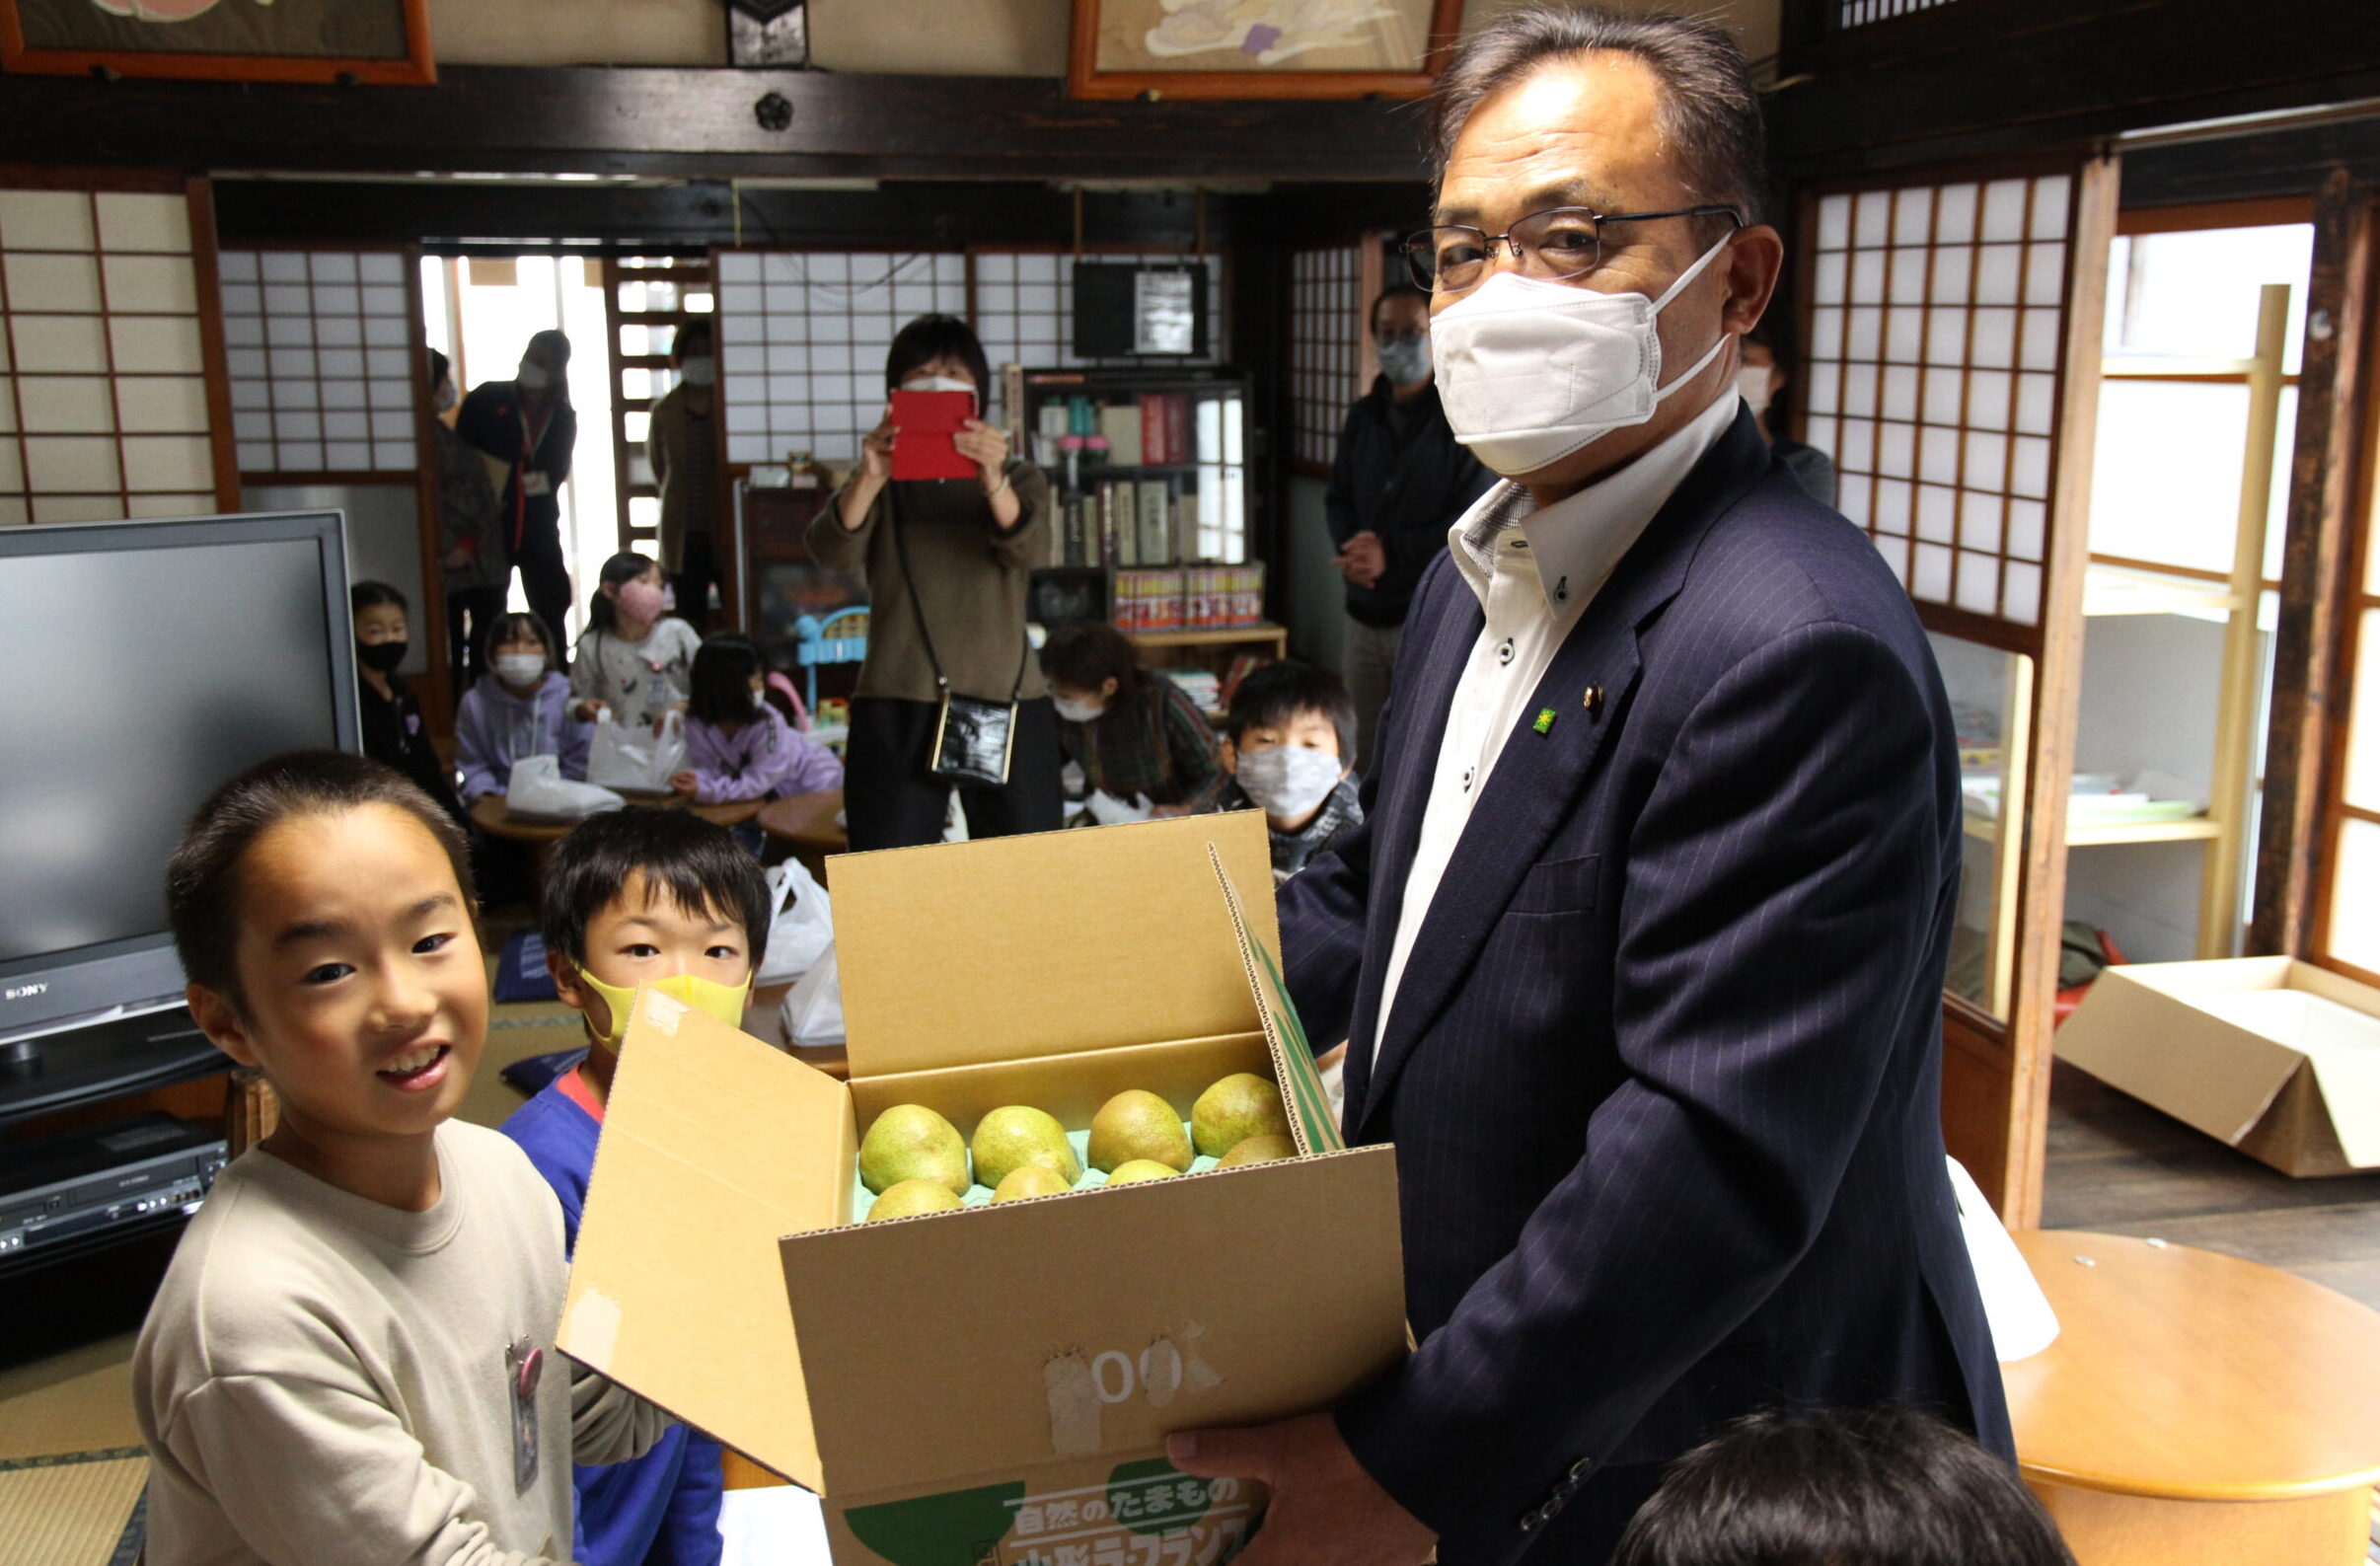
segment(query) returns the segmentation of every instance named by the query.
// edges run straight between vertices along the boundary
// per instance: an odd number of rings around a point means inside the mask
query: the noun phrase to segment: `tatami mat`
[[[148,1474],[149,1460],[135,1449],[34,1461],[21,1467],[0,1463],[0,1566],[109,1566],[136,1550],[137,1540],[122,1550]]]
[[[69,1454],[138,1447],[140,1440],[131,1405],[129,1364],[135,1338],[127,1333],[0,1371],[0,1462]]]

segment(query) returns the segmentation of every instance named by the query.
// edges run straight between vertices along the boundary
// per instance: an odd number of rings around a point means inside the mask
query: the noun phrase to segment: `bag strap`
[[[915,620],[939,691],[947,698],[950,688],[932,641],[907,553],[899,508],[888,505],[894,548]],[[1021,650],[1019,668],[1008,704],[1013,708],[1018,702],[1031,658],[1030,634],[1020,630]]]

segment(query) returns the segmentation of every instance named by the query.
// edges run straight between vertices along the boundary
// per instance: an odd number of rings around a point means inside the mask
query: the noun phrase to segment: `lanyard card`
[[[979,466],[958,453],[951,438],[975,412],[974,393],[941,391],[920,392],[895,390],[892,394],[891,419],[895,427],[891,477],[896,480],[978,478]]]

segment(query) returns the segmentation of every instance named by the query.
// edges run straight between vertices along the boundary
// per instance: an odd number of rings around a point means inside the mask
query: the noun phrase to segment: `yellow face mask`
[[[684,973],[647,983],[648,987],[740,1029],[748,986],[732,986]],[[621,1046],[636,992],[603,982],[581,966],[578,970],[580,980],[605,1001],[610,1018],[609,1030],[598,1033],[589,1019],[589,1032],[615,1051]]]

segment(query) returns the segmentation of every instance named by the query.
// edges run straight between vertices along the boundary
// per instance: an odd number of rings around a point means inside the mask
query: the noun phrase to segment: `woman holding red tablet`
[[[1010,710],[1012,724],[988,776],[958,781],[970,838],[1057,829],[1061,823],[1060,759],[1054,713],[1025,631],[1028,573],[1049,562],[1050,486],[1041,469],[1009,455],[1007,435],[976,415],[950,420],[928,400],[915,405],[931,425],[903,435],[890,403],[885,417],[861,442],[860,461],[807,533],[808,549],[821,565],[864,570],[870,598],[868,644],[852,709],[846,781],[847,832],[855,852],[938,842],[954,779],[936,768],[949,712]],[[978,415],[991,375],[981,343],[963,321],[929,315],[905,325],[889,348],[886,367],[887,393],[970,393]],[[965,478],[907,478],[909,471],[964,471]],[[906,438],[918,449],[894,456]]]

